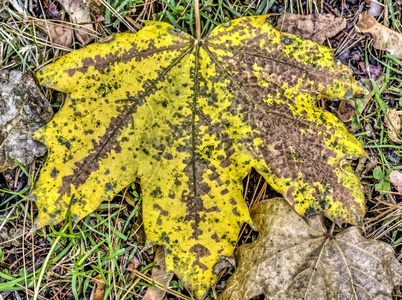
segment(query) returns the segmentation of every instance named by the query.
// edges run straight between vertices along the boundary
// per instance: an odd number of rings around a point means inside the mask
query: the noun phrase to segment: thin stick
[[[195,0],[194,2],[195,10],[195,14],[196,32],[196,38],[199,42],[201,38],[201,27],[200,22],[199,5],[199,0]]]

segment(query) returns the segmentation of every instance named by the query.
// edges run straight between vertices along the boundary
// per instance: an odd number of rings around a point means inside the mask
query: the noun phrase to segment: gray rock
[[[0,71],[0,168],[0,172],[17,167],[14,161],[10,158],[10,154],[16,158],[21,164],[26,165],[30,163],[36,157],[43,156],[46,151],[46,147],[41,143],[32,139],[33,133],[52,119],[53,115],[53,110],[46,98],[42,94],[32,73],[23,74],[19,71]]]

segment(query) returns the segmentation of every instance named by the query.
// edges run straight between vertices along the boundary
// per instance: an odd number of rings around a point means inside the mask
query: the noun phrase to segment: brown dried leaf
[[[278,25],[275,27],[280,31],[299,35],[304,38],[312,40],[322,45],[325,42],[326,38],[330,38],[334,36],[342,30],[346,28],[346,19],[338,17],[336,17],[331,14],[317,14],[303,15],[287,13],[282,15],[281,15],[278,21]]]
[[[402,59],[402,34],[396,32],[384,26],[377,22],[375,18],[368,14],[360,14],[359,21],[356,25],[359,30],[364,33],[370,33],[373,39],[373,45],[376,49],[388,51],[392,55],[397,58]]]
[[[390,139],[394,142],[401,142],[398,136],[400,136],[401,132],[401,121],[397,112],[396,109],[387,109],[387,114],[389,118],[389,121],[386,115],[384,118],[384,121],[388,130],[388,135]]]
[[[344,100],[340,102],[338,109],[338,117],[345,123],[350,122],[356,113],[355,105],[355,101],[353,100]],[[370,100],[370,98],[366,98],[362,100],[363,107],[362,110],[364,110]]]
[[[21,245],[20,238],[21,238],[23,234],[23,230],[21,228],[17,228],[17,229],[12,228],[8,231],[7,228],[3,227],[0,230],[0,245],[2,249],[3,249],[7,248],[11,246],[18,247]]]
[[[15,162],[8,156],[11,154],[24,165],[28,164],[36,157],[44,155],[46,151],[46,147],[41,143],[31,139],[31,135],[38,129],[50,121],[53,116],[53,111],[49,103],[40,91],[32,74],[28,73],[23,76],[21,71],[0,71],[0,168],[0,172],[16,167]]]
[[[355,109],[355,101],[353,100],[343,100],[345,101],[341,101],[338,108],[338,116],[342,121],[346,123],[351,121],[356,112]]]
[[[391,172],[389,176],[390,178],[390,182],[394,184],[397,189],[400,195],[401,194],[402,196],[402,173],[399,171],[395,170]]]
[[[139,260],[135,255],[131,260],[130,262],[127,270],[130,271],[136,270],[141,266],[141,262]]]
[[[168,286],[173,277],[174,273],[172,272],[166,273],[165,256],[165,252],[162,246],[158,246],[156,252],[154,261],[158,262],[157,263],[157,267],[153,268],[151,276],[152,280],[164,286]],[[166,291],[160,288],[156,287],[149,287],[146,292],[144,299],[151,300],[161,300],[166,295]]]
[[[396,259],[392,247],[383,242],[365,239],[357,227],[350,227],[335,236],[329,235],[324,225],[324,217],[316,215],[310,217],[308,224],[303,218],[296,214],[287,202],[281,198],[275,198],[258,203],[251,211],[253,221],[260,232],[255,242],[241,246],[235,254],[238,266],[235,272],[228,282],[227,288],[218,299],[223,300],[250,299],[259,295],[264,295],[270,299],[303,299],[307,300],[326,299],[392,299],[391,294],[394,286],[402,284],[402,267]]]
[[[99,0],[86,0],[85,2],[87,7],[91,14],[98,18],[98,16],[102,17],[105,15],[106,9],[105,5]]]
[[[50,37],[53,44],[64,47],[71,48],[72,40],[72,29],[68,27],[49,23],[47,24],[44,22],[37,22],[36,24],[42,28],[46,33],[50,34]]]
[[[97,282],[96,283],[96,289],[93,297],[92,300],[102,300],[104,299],[105,291],[105,284],[102,279],[101,274],[97,275],[93,281]]]
[[[57,5],[55,5],[55,3],[49,0],[45,0],[42,4],[45,15],[47,19],[55,19],[60,20],[61,18],[61,16],[58,10]],[[41,12],[42,12],[42,9],[40,4],[38,2],[37,6],[38,5],[37,9]]]
[[[78,40],[84,45],[86,45],[93,40],[93,36],[91,34],[93,31],[93,26],[91,23],[91,19],[90,14],[83,0],[58,0],[69,14],[72,21],[76,24],[83,24],[76,27],[75,33]],[[84,24],[88,22],[90,24]]]

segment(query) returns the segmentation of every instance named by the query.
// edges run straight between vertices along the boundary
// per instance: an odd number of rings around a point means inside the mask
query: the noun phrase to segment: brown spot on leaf
[[[210,237],[216,242],[220,242],[220,240],[216,233],[215,233]]]
[[[155,203],[153,206],[154,208],[160,210],[161,212],[160,214],[163,216],[167,217],[169,214],[169,212],[165,210],[163,210],[161,206]]]
[[[199,259],[202,257],[210,256],[211,254],[209,250],[204,246],[200,244],[195,244],[197,245],[192,246],[189,250],[190,253],[194,253],[196,254],[196,258],[192,265],[194,268],[194,266],[198,266],[205,271],[209,268],[206,265],[201,263]]]
[[[86,135],[92,135],[94,132],[94,130],[85,130],[84,133]]]

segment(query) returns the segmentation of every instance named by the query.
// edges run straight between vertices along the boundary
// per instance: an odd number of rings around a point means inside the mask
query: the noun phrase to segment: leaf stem
[[[333,235],[333,234],[335,226],[335,222],[332,222],[331,228],[328,234],[332,239]]]
[[[200,22],[199,5],[199,0],[194,0],[195,15],[196,33],[196,37],[197,41],[200,41],[201,37],[201,27]]]

